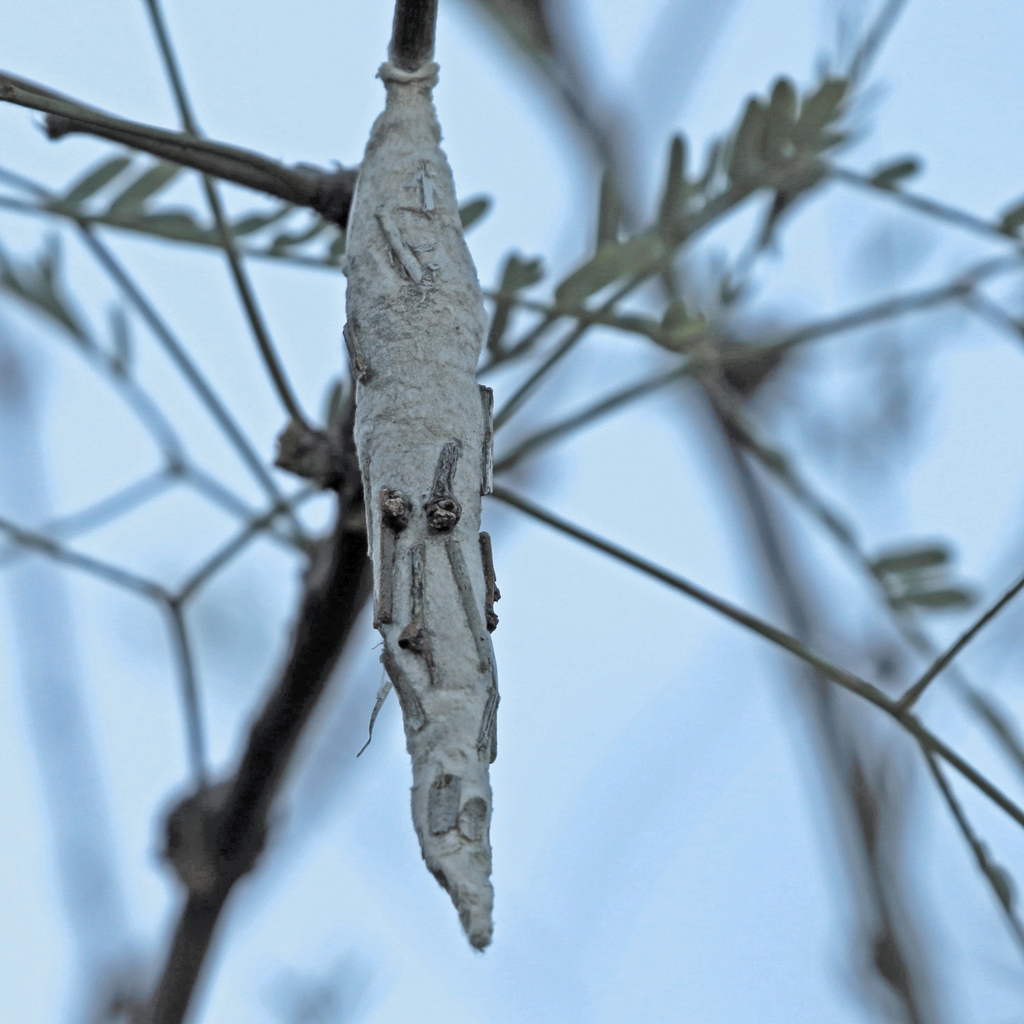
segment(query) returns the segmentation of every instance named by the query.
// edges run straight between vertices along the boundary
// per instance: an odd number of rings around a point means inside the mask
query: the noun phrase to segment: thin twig
[[[87,245],[101,264],[138,312],[233,446],[240,457],[274,502],[283,501],[282,493],[240,427],[185,350],[112,252],[99,240],[88,226],[82,224],[81,232]],[[307,542],[301,523],[293,516],[292,525],[296,536],[302,544]]]
[[[1012,269],[1022,269],[1018,261],[988,260],[969,269],[954,282],[898,296],[832,317],[816,321],[778,336],[773,341],[724,349],[718,346],[688,357],[684,365],[611,395],[593,406],[527,438],[495,464],[495,471],[506,470],[528,454],[573,431],[593,422],[626,403],[687,375],[694,375],[709,367],[718,368],[737,365],[810,342],[961,298],[975,282]],[[559,358],[563,355],[564,342],[552,355]],[[501,412],[506,411],[518,397],[518,391]],[[569,336],[575,343],[574,332]],[[566,310],[565,315],[576,315]]]
[[[1020,950],[1024,953],[1024,927],[1013,908],[1011,893],[1007,892],[1007,880],[998,875],[999,868],[991,862],[986,846],[977,836],[933,753],[922,745],[922,749],[930,771],[960,831],[971,850],[978,866],[994,894]]]
[[[164,468],[146,476],[78,511],[49,521],[39,528],[38,533],[56,540],[68,540],[87,532],[99,528],[139,507],[160,494],[182,478],[180,474]],[[0,549],[0,568],[6,567],[25,553],[23,546],[14,543]]]
[[[319,700],[370,591],[372,578],[362,523],[352,526],[361,513],[362,493],[358,490],[341,495],[333,538],[319,546],[307,572],[305,592],[283,672],[250,731],[235,774],[223,785],[204,791],[212,805],[204,822],[212,847],[206,854],[216,873],[203,892],[190,890],[173,933],[166,959],[149,1004],[147,1024],[182,1024],[210,949],[213,932],[236,881],[256,864],[267,829],[270,807],[293,756],[298,741]]]
[[[901,711],[909,710],[916,702],[927,687],[953,660],[963,649],[1024,587],[1024,574],[1016,581],[943,653],[938,657],[897,702]]]
[[[192,778],[197,791],[207,784],[208,776],[205,734],[193,656],[189,637],[181,605],[173,599],[163,603],[169,617],[171,637],[178,663],[183,708]]]
[[[901,634],[911,648],[920,654],[934,660],[939,654],[931,640],[911,619],[907,610],[894,607],[891,600],[893,596],[884,579],[875,572],[872,560],[860,546],[853,528],[801,479],[793,472],[785,458],[759,440],[735,402],[723,401],[726,397],[722,387],[716,395],[719,411],[726,418],[729,428],[748,452],[758,459],[766,470],[774,476],[806,510],[817,519],[838,546],[879,592],[883,604]],[[1010,722],[993,704],[990,698],[977,689],[953,663],[948,667],[957,694],[978,717],[1020,772],[1024,775],[1024,745],[1016,735]]]
[[[874,22],[861,41],[850,62],[847,75],[852,84],[857,84],[866,75],[896,23],[906,4],[906,0],[888,0],[880,10]]]
[[[275,506],[264,513],[251,519],[240,531],[207,559],[180,585],[174,598],[177,604],[185,605],[195,594],[208,581],[236,555],[241,551],[255,538],[265,531],[276,518],[289,509],[294,510],[310,498],[320,494],[320,488],[310,484],[283,504]]]
[[[495,462],[494,469],[495,473],[509,470],[529,454],[588,425],[629,403],[646,396],[688,375],[691,371],[689,366],[685,364],[666,372],[658,374],[634,385],[615,392],[578,413],[525,438],[510,451]]]
[[[880,773],[888,755],[867,752],[865,744],[856,741],[867,737],[859,715],[850,715],[846,704],[838,700],[839,693],[821,675],[797,663],[796,684],[811,723],[818,726],[824,765],[832,770],[847,816],[840,821],[844,834],[851,819],[854,825],[852,851],[861,858],[850,879],[858,889],[855,899],[863,918],[861,946],[856,955],[865,958],[903,1004],[908,1023],[928,1021],[932,1017],[921,1009],[928,990],[923,960],[915,953],[909,909],[892,842],[899,837],[904,816],[893,802],[897,792]],[[737,475],[741,500],[745,501],[764,560],[765,567],[779,594],[790,633],[806,641],[815,631],[814,603],[806,598],[798,582],[781,533],[763,487],[745,457],[744,442],[735,435],[735,423],[722,407],[713,376],[701,381]],[[884,832],[890,841],[879,842]]]
[[[164,243],[169,241],[174,243],[221,249],[220,241],[209,232],[187,237],[178,237],[161,233],[148,227],[145,219],[123,222],[105,215],[84,213],[80,208],[67,209],[57,205],[38,204],[20,200],[7,196],[0,196],[0,208],[42,217],[59,217],[90,226],[99,225]],[[263,248],[241,243],[236,239],[236,250],[245,257],[290,264],[308,269],[338,272],[339,260],[328,255],[321,258],[271,248]]]
[[[294,394],[261,313],[249,279],[240,259],[214,182],[208,174],[202,174],[203,186],[222,246],[226,256],[237,291],[259,351],[281,401],[292,420],[308,428],[308,423]],[[187,96],[176,57],[162,16],[158,0],[145,0],[164,64],[175,96],[183,126],[191,136],[200,137],[200,132]]]
[[[912,713],[901,711],[896,703],[877,687],[847,670],[833,664],[790,635],[683,578],[541,508],[532,502],[502,487],[496,487],[492,495],[536,519],[684,593],[800,658],[833,682],[868,701],[887,713],[916,738],[945,760],[1024,828],[1024,811],[992,783],[923,725]]]
[[[24,529],[4,518],[0,518],[0,528],[14,543],[115,585],[161,602],[167,601],[170,595],[160,585],[114,565],[69,549],[50,537],[38,532]]]
[[[1024,326],[1010,315],[997,303],[988,298],[983,292],[976,290],[962,298],[964,306],[978,315],[991,325],[1002,331],[1013,335],[1018,343],[1024,340]]]
[[[1022,241],[1017,237],[1000,230],[999,225],[971,213],[930,198],[910,193],[898,188],[884,187],[875,183],[872,177],[844,168],[829,166],[828,173],[831,178],[869,191],[894,203],[991,239],[1013,244],[1020,250]]]

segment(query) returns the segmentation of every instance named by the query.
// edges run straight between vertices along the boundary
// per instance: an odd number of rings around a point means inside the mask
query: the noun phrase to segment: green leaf
[[[269,214],[256,214],[242,218],[230,226],[231,231],[233,236],[238,237],[254,233],[281,219],[296,208],[292,204],[284,203],[276,210]]]
[[[512,253],[507,257],[502,274],[501,292],[515,292],[539,282],[544,276],[543,264],[541,258],[521,259],[518,254]]]
[[[345,398],[345,385],[342,378],[337,378],[330,388],[324,416],[328,429],[333,431],[339,423],[343,410]]]
[[[707,156],[704,172],[695,185],[695,192],[703,194],[708,190],[721,164],[725,148],[721,139],[713,142]]]
[[[883,166],[871,177],[870,182],[874,187],[882,189],[893,189],[904,179],[917,174],[921,172],[921,164],[917,159],[912,157],[902,159]]]
[[[345,252],[346,242],[346,233],[341,231],[330,247],[325,262],[330,263],[337,263]]]
[[[492,204],[491,198],[483,196],[469,201],[460,207],[459,214],[463,229],[465,232],[488,212]]]
[[[77,316],[72,312],[62,294],[59,279],[60,251],[58,238],[54,236],[47,240],[46,247],[34,266],[30,264],[19,267],[0,248],[0,287],[58,323],[82,345],[88,347],[93,346],[93,341]]]
[[[571,309],[577,308],[591,295],[624,276],[642,276],[653,271],[668,252],[665,244],[659,236],[649,232],[637,236],[621,244],[607,243],[599,249],[593,258],[559,285],[555,292],[556,304]]]
[[[729,178],[740,184],[752,185],[758,183],[763,176],[762,153],[767,114],[765,106],[756,98],[751,98],[748,102],[742,119],[734,139],[728,165]]]
[[[1024,201],[1010,207],[1003,214],[999,226],[999,230],[1005,234],[1012,236],[1016,236],[1021,226],[1024,225]]]
[[[141,212],[146,200],[168,185],[181,170],[179,166],[165,162],[159,162],[144,173],[131,184],[113,201],[106,214],[109,218],[123,220],[131,219]]]
[[[830,78],[825,80],[816,91],[804,100],[794,131],[794,139],[798,144],[817,149],[826,148],[817,145],[824,129],[841,114],[841,105],[847,93],[848,83],[843,79]]]
[[[663,235],[672,238],[675,225],[684,215],[686,202],[689,196],[689,191],[686,175],[687,152],[685,138],[681,135],[675,135],[671,141],[666,179],[658,220],[659,227]]]
[[[895,598],[892,603],[896,607],[903,607],[907,605],[912,605],[928,609],[944,609],[967,608],[975,602],[975,596],[966,589],[958,587],[950,587],[941,589],[906,593]]]
[[[940,545],[933,546],[901,549],[879,557],[872,564],[872,571],[878,576],[884,575],[913,573],[947,564],[952,556],[947,547]]]
[[[74,183],[60,201],[61,205],[76,207],[101,189],[125,170],[131,162],[131,157],[113,157],[88,172]]]
[[[679,328],[690,325],[693,321],[686,305],[682,300],[677,299],[670,303],[663,316],[661,327],[667,331],[673,331]]]
[[[111,364],[114,372],[126,376],[130,375],[132,363],[132,346],[128,321],[124,311],[121,307],[114,306],[110,311],[110,325],[114,351]]]
[[[602,177],[600,191],[597,236],[597,245],[599,249],[606,242],[618,242],[622,213],[622,205],[618,191],[610,171],[606,170]]]
[[[792,138],[796,120],[797,106],[797,94],[792,82],[785,78],[780,78],[774,85],[767,115],[763,147],[764,156],[770,164],[776,164],[794,154],[787,152],[787,143],[792,149]]]
[[[307,229],[296,233],[282,233],[275,237],[268,250],[271,254],[282,254],[288,249],[308,241],[320,233],[329,226],[329,222],[321,218],[317,217]]]
[[[197,223],[190,212],[182,210],[142,215],[124,225],[138,231],[180,241],[215,243],[218,237],[215,231],[203,227]]]
[[[504,265],[499,289],[502,294],[513,295],[520,290],[538,282],[544,275],[543,265],[541,259],[524,260],[516,253],[510,253],[507,258]],[[509,316],[513,303],[511,299],[498,299],[495,304],[487,341],[488,351],[499,352],[508,324]]]

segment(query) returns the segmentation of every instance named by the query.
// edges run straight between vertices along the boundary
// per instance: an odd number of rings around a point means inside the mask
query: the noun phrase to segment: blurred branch
[[[858,83],[864,79],[894,27],[908,0],[886,0],[873,23],[862,39],[851,59],[846,76],[854,83]]]
[[[235,882],[254,867],[264,846],[270,808],[293,757],[299,739],[320,698],[369,593],[371,580],[358,475],[353,474],[339,490],[338,513],[332,536],[316,545],[306,574],[305,589],[283,671],[250,731],[233,777],[218,785],[202,788],[177,805],[168,818],[168,858],[188,893],[174,932],[166,960],[148,1008],[147,1024],[180,1024],[187,1012],[219,919]],[[344,437],[345,450],[353,450],[351,414],[346,421]]]
[[[6,534],[13,543],[121,587],[162,603],[166,602],[170,596],[164,588],[153,582],[108,563],[68,549],[52,538],[41,533],[21,528],[4,517],[0,517],[0,531]]]
[[[87,246],[151,329],[157,339],[242,459],[275,503],[282,503],[283,496],[264,464],[254,450],[251,443],[186,351],[114,255],[95,235],[89,227],[81,224],[80,229]],[[301,545],[306,543],[305,533],[298,519],[290,515],[296,541]]]
[[[994,240],[1013,243],[1020,249],[1022,245],[1021,239],[1013,232],[1002,229],[999,224],[981,218],[976,215],[930,198],[916,195],[895,187],[880,184],[871,176],[832,165],[827,172],[831,178],[872,192],[892,202],[925,215],[959,227]]]
[[[54,140],[76,132],[95,135],[198,171],[281,199],[292,204],[313,209],[326,219],[344,228],[358,171],[343,168],[330,172],[302,165],[293,169],[251,151],[199,138],[188,132],[173,132],[110,115],[37,84],[0,71],[0,100],[47,113],[47,132]]]
[[[215,184],[209,175],[202,174],[202,183],[222,247],[227,259],[236,289],[258,349],[281,402],[293,421],[303,426],[309,426],[290,384],[257,302],[253,288],[238,254]],[[158,0],[145,0],[164,63],[178,105],[183,127],[190,136],[198,138],[200,133],[186,93],[178,64],[162,15]]]
[[[978,838],[933,753],[926,748],[922,747],[930,771],[961,833],[971,849],[978,867],[988,882],[998,902],[1017,945],[1024,953],[1024,929],[1014,907],[1014,892],[1008,876],[1004,869],[992,861],[986,845]]]
[[[180,585],[174,597],[176,604],[184,605],[211,578],[254,539],[267,529],[274,519],[287,509],[296,509],[308,499],[320,494],[320,487],[308,486],[282,504],[277,504],[261,515],[251,518],[237,534],[216,551]]]
[[[856,961],[867,965],[899,1001],[910,1023],[933,1020],[930,973],[915,936],[909,898],[899,857],[899,839],[906,813],[899,788],[890,782],[886,753],[873,749],[868,732],[855,714],[837,700],[838,692],[818,673],[797,665],[796,694],[819,741],[823,765],[835,786],[837,828],[849,852],[855,913],[861,922]],[[737,436],[732,409],[721,406],[721,396],[732,393],[709,374],[702,381],[713,415],[712,423],[722,437],[736,475],[742,502],[747,508],[769,579],[779,597],[790,631],[807,641],[824,624],[821,611],[806,598],[796,576],[796,568],[766,494],[743,454],[748,440]]]
[[[12,677],[5,681],[10,689],[19,688],[27,735],[39,776],[21,781],[30,799],[40,798],[48,822],[59,902],[69,924],[74,971],[65,1020],[72,1024],[91,1024],[107,1018],[111,1006],[137,998],[141,981],[138,973],[101,759],[97,753],[90,706],[82,674],[66,580],[55,566],[26,565],[6,572]],[[44,418],[31,361],[22,358],[19,345],[0,333],[0,501],[20,517],[42,519],[51,509],[44,451]],[[0,565],[7,567],[22,550],[13,544],[0,552]],[[8,898],[15,901],[14,885],[8,885]]]
[[[495,462],[493,469],[495,473],[509,470],[525,457],[557,440],[562,439],[593,422],[690,374],[690,365],[684,364],[614,393],[578,413],[527,437]]]
[[[906,730],[955,769],[1020,825],[1024,828],[1024,811],[992,783],[923,725],[912,713],[904,711],[878,687],[847,670],[835,665],[792,636],[687,580],[542,508],[505,488],[495,486],[492,496],[557,530],[682,592],[794,655],[813,667],[826,678],[883,710]]]
[[[755,344],[721,343],[714,345],[705,344],[717,335],[712,327],[693,335],[692,346],[683,365],[612,394],[592,406],[526,438],[495,464],[495,471],[507,470],[529,454],[678,379],[704,374],[709,368],[738,368],[783,353],[794,347],[876,323],[924,310],[972,295],[976,283],[998,273],[1024,268],[1018,261],[990,260],[969,269],[952,282],[873,303],[850,312],[817,321],[781,334],[773,340]],[[509,300],[533,308],[548,309],[549,323],[558,315],[579,317],[580,325],[566,337],[508,401],[494,421],[496,430],[504,425],[532,387],[578,340],[585,326],[594,323],[603,323],[644,334],[655,340],[663,338],[667,332],[650,330],[637,318],[624,318],[620,324],[611,310],[580,313],[520,300],[510,295]],[[833,534],[842,529],[835,518],[830,525]],[[819,506],[815,512],[820,517],[828,514]],[[804,501],[813,502],[809,492],[803,492]],[[794,479],[789,485],[798,487]]]
[[[881,591],[884,603],[904,638],[912,648],[935,659],[926,676],[939,665],[939,671],[950,665],[953,657],[964,645],[1024,584],[1020,581],[943,655],[936,656],[933,645],[926,635],[912,625],[905,612],[898,612],[892,603],[893,594],[857,541],[853,530],[797,477],[784,456],[761,441],[739,405],[722,385],[711,385],[711,392],[725,428],[733,438],[787,488],[795,499],[812,513],[871,582]],[[990,863],[984,846],[973,832],[929,749],[922,744],[931,771],[956,822],[974,851],[980,868],[999,899],[1019,943],[1024,937],[1007,893],[1012,893],[1012,884],[1006,871]],[[956,691],[987,727],[1024,776],[1024,748],[1008,720],[990,700],[958,673],[954,672]],[[910,706],[905,697],[897,701],[897,706],[905,709]]]
[[[1022,576],[1013,584],[945,651],[933,662],[899,700],[900,710],[907,710],[911,708],[930,684],[995,616],[999,614],[1024,587],[1024,576]]]
[[[101,527],[130,512],[162,493],[176,482],[179,475],[169,468],[163,468],[126,486],[87,507],[69,515],[53,519],[39,528],[38,533],[56,540],[68,539]],[[5,568],[25,554],[25,549],[16,543],[0,548],[0,568]]]
[[[180,603],[171,597],[164,605],[170,621],[172,645],[177,656],[183,709],[190,763],[194,785],[199,789],[207,785],[208,773],[205,731],[203,723],[196,673],[189,635]]]
[[[981,318],[1000,331],[1011,334],[1018,343],[1024,341],[1024,325],[1009,314],[997,303],[991,300],[981,292],[976,290],[963,297],[963,305]]]
[[[97,238],[90,226],[80,218],[72,217],[86,246],[131,305],[147,324],[160,344],[252,474],[276,504],[284,501],[282,494],[249,440],[204,376],[141,290],[107,246]],[[170,464],[185,465],[186,459],[176,434],[155,405],[127,373],[115,366],[113,357],[106,353],[88,336],[82,336],[91,343],[79,347],[106,372],[111,381],[123,391],[126,399],[165,450],[165,455]],[[25,188],[42,198],[56,199],[37,183],[0,169],[0,176],[16,180]],[[302,546],[307,542],[300,522],[289,509],[286,513],[290,517],[296,544]],[[70,325],[62,320],[61,325],[67,331]]]

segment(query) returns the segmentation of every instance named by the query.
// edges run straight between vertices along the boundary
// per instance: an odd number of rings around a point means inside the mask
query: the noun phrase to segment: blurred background
[[[830,75],[851,82],[826,159],[844,172],[812,183],[789,204],[762,188],[686,242],[671,276],[636,291],[627,310],[660,322],[672,292],[723,347],[771,342],[812,325],[803,342],[734,373],[684,376],[507,465],[503,485],[756,613],[896,694],[1024,569],[1024,266],[1011,213],[1024,192],[1022,6],[1011,1],[861,0],[444,0],[438,25],[436,102],[461,201],[491,199],[467,237],[485,289],[499,287],[509,252],[542,261],[546,276],[523,293],[539,303],[594,253],[602,175],[609,167],[619,187],[624,238],[657,218],[673,134],[685,133],[693,181],[714,141],[735,132],[750,94],[767,98],[782,75],[806,98]],[[1010,921],[1024,838],[1008,817],[947,771],[955,798],[985,846],[968,844],[916,744],[874,707],[836,691],[788,655],[676,592],[494,500],[484,504],[502,596],[495,639],[502,694],[494,788],[495,943],[481,956],[467,946],[447,896],[424,871],[408,812],[410,771],[396,702],[383,705],[369,749],[356,761],[382,675],[368,614],[363,614],[308,730],[274,813],[269,849],[229,901],[191,1018],[203,1024],[434,1021],[976,1022],[1006,1024],[1024,1018],[1024,944]],[[233,771],[241,741],[284,657],[305,559],[275,531],[250,529],[185,606],[181,635],[139,581],[176,589],[267,507],[263,488],[66,217],[31,215],[32,183],[57,193],[120,147],[80,136],[49,143],[32,111],[4,104],[0,121],[0,516],[6,527],[0,611],[0,990],[11,1021],[111,1021],[153,983],[183,897],[160,857],[164,814],[191,786],[179,639],[188,638],[214,779]],[[391,3],[167,0],[166,19],[204,132],[288,163],[357,165],[384,92],[375,75],[390,36]],[[285,421],[242,318],[221,253],[100,225],[96,230],[182,344],[268,468]],[[143,4],[39,0],[0,11],[0,66],[125,118],[174,128],[179,124]],[[920,715],[943,739],[1016,800],[1024,789],[1024,761],[1014,724],[1024,712],[1024,605],[1010,605],[921,699]],[[323,419],[334,383],[344,379],[344,276],[318,258],[246,260],[267,323],[304,409]],[[613,393],[679,366],[679,354],[639,334],[597,324],[541,381],[498,435],[496,456]],[[557,331],[486,375],[500,407],[561,340]],[[331,501],[271,467],[273,487],[303,498],[296,514],[312,536],[329,529]],[[160,205],[206,213],[196,174],[182,173],[160,194]],[[231,216],[273,212],[271,200],[224,186]],[[167,475],[165,453],[179,444],[194,471],[187,481]],[[507,337],[527,337],[537,313],[514,308]],[[32,550],[10,525],[60,540],[61,549]],[[86,558],[121,568],[130,578],[104,578]],[[46,279],[62,303],[43,309]],[[272,228],[247,237],[268,250]]]

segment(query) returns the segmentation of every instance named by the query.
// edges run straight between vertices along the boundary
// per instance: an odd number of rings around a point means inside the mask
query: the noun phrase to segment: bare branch
[[[389,48],[389,59],[398,67],[407,72],[414,72],[432,59],[434,51],[438,0],[396,0],[392,37]]]
[[[982,629],[1011,602],[1024,587],[1024,574],[1005,591],[948,649],[938,657],[900,699],[898,703],[900,710],[905,711],[912,707],[932,681],[938,676]]]
[[[222,247],[227,259],[238,296],[244,309],[252,334],[272,382],[285,409],[295,423],[307,427],[307,422],[288,379],[259,307],[248,275],[240,258],[215,184],[209,175],[203,174],[202,183]],[[177,103],[183,127],[192,136],[198,138],[201,134],[186,93],[179,66],[157,0],[146,0],[146,4]]]
[[[998,901],[1018,947],[1024,952],[1024,928],[1014,909],[1009,880],[1002,868],[992,862],[985,844],[978,838],[935,757],[926,747],[922,747],[929,769],[962,835],[970,847],[980,871],[985,877]]]
[[[292,204],[313,209],[326,219],[344,228],[353,194],[357,170],[340,168],[335,171],[327,171],[306,165],[288,167],[249,150],[199,138],[188,132],[174,132],[110,115],[37,84],[0,71],[0,100],[37,110],[47,114],[47,132],[51,138],[58,139],[70,134],[83,133],[101,137],[198,171],[281,199]]]
[[[1024,828],[1024,811],[991,782],[929,730],[911,713],[900,710],[898,704],[877,687],[849,671],[831,663],[792,636],[685,579],[553,514],[507,489],[496,487],[493,496],[546,524],[684,593],[783,648],[813,667],[826,678],[883,710],[930,750],[945,760],[1020,825]]]
[[[0,531],[6,534],[12,542],[113,584],[161,602],[166,602],[169,596],[164,588],[153,582],[114,565],[71,550],[62,545],[51,537],[35,531],[23,529],[5,518],[0,518]]]
[[[154,335],[241,458],[272,500],[279,503],[284,500],[279,488],[239,425],[193,361],[182,344],[172,332],[143,293],[108,247],[98,239],[88,226],[80,224],[80,230],[86,245],[150,328]],[[305,534],[300,522],[292,515],[292,524],[295,535],[301,543],[305,543]]]
[[[177,657],[190,762],[195,788],[200,789],[207,785],[208,774],[205,731],[203,723],[195,666],[190,640],[181,605],[172,599],[164,604],[170,620],[172,643]]]
[[[298,740],[316,707],[370,591],[372,576],[367,555],[361,488],[351,479],[340,494],[334,534],[316,547],[306,575],[306,586],[285,666],[249,734],[233,777],[218,785],[205,787],[178,804],[168,817],[168,856],[188,893],[171,940],[164,967],[149,1004],[147,1024],[179,1024],[184,1019],[209,950],[214,930],[235,882],[254,867],[263,848],[271,805],[294,754]],[[347,428],[351,446],[351,419]]]

